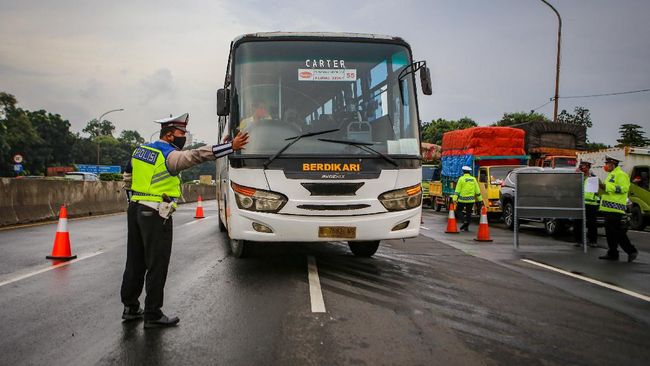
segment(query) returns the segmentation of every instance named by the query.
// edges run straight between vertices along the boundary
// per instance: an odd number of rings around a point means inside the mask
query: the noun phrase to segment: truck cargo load
[[[586,149],[586,127],[567,123],[549,122],[530,122],[511,126],[525,131],[525,148],[528,154],[531,156],[530,165],[555,168],[575,165],[575,158],[577,153]]]
[[[448,132],[443,134],[442,151],[442,176],[455,178],[462,175],[462,166],[512,165],[521,164],[520,160],[525,157],[525,132],[521,129],[506,127],[476,127]]]

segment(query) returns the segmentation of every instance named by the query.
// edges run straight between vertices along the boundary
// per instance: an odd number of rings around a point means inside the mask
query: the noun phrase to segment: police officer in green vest
[[[206,161],[213,160],[231,153],[244,147],[248,141],[248,134],[240,133],[230,142],[189,150],[181,151],[185,143],[189,114],[154,121],[161,125],[160,137],[158,141],[138,147],[133,153],[130,161],[131,167],[125,175],[125,180],[130,187],[131,192],[127,215],[128,226],[127,249],[127,259],[121,289],[121,298],[124,308],[122,319],[129,320],[144,318],[144,328],[175,326],[179,321],[179,317],[167,317],[162,311],[164,290],[171,253],[173,220],[171,215],[176,207],[176,201],[181,195],[181,181],[178,175],[181,171]],[[144,311],[140,306],[139,298],[144,285],[146,292]]]
[[[482,198],[477,180],[471,174],[472,169],[468,166],[462,166],[463,175],[458,178],[455,189],[455,193],[452,197],[453,202],[458,204],[457,205],[456,217],[460,218],[464,210],[464,221],[459,230],[468,231],[472,215],[472,210],[475,202],[479,211],[482,200]]]
[[[584,196],[587,236],[587,241],[590,246],[597,246],[597,218],[600,202],[600,198],[596,192],[587,192],[587,178],[596,176],[591,171],[591,163],[587,161],[580,161],[577,171],[583,173],[584,181]],[[582,233],[583,225],[582,220],[574,220],[574,225],[573,229],[576,242],[577,242],[576,246],[582,246]]]
[[[601,187],[604,191],[601,197],[600,207],[599,211],[605,215],[605,230],[609,249],[606,255],[599,257],[600,259],[617,261],[619,258],[618,245],[628,254],[628,262],[632,262],[637,257],[638,253],[637,249],[631,244],[622,220],[625,214],[630,183],[630,177],[618,166],[620,161],[612,156],[606,155],[604,170],[609,173],[604,183],[601,183]]]

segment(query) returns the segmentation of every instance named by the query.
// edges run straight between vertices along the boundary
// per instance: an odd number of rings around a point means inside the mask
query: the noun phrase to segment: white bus
[[[220,230],[227,230],[234,257],[246,256],[252,245],[271,242],[307,242],[340,241],[347,242],[352,253],[358,256],[373,256],[381,240],[415,237],[419,234],[421,211],[421,165],[418,110],[415,75],[419,70],[423,94],[431,95],[431,80],[425,62],[413,62],[410,46],[402,38],[367,34],[331,33],[255,33],[237,37],[231,45],[224,87],[217,92],[217,109],[220,140],[246,130],[250,135],[249,143],[244,150],[217,160],[217,190]]]

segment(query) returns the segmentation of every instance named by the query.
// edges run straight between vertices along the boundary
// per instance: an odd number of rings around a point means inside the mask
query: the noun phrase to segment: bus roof
[[[298,39],[303,38],[309,38],[314,39],[321,38],[326,39],[330,38],[341,39],[370,40],[379,40],[396,41],[406,43],[401,37],[397,37],[385,35],[365,33],[332,32],[331,32],[260,32],[256,33],[251,33],[240,35],[233,40],[233,45],[245,39],[289,39],[294,38]]]

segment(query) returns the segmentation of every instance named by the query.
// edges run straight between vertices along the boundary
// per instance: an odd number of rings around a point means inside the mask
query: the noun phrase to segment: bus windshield
[[[256,41],[243,43],[237,47],[234,55],[231,127],[232,132],[245,131],[251,135],[250,143],[240,153],[244,155],[273,155],[297,135],[329,130],[335,130],[329,133],[303,138],[283,152],[282,156],[299,155],[371,155],[369,151],[350,144],[335,143],[326,140],[340,140],[364,143],[382,154],[419,156],[418,128],[414,89],[411,74],[402,80],[402,94],[399,85],[398,75],[411,61],[409,50],[403,45],[384,43],[317,41]]]

